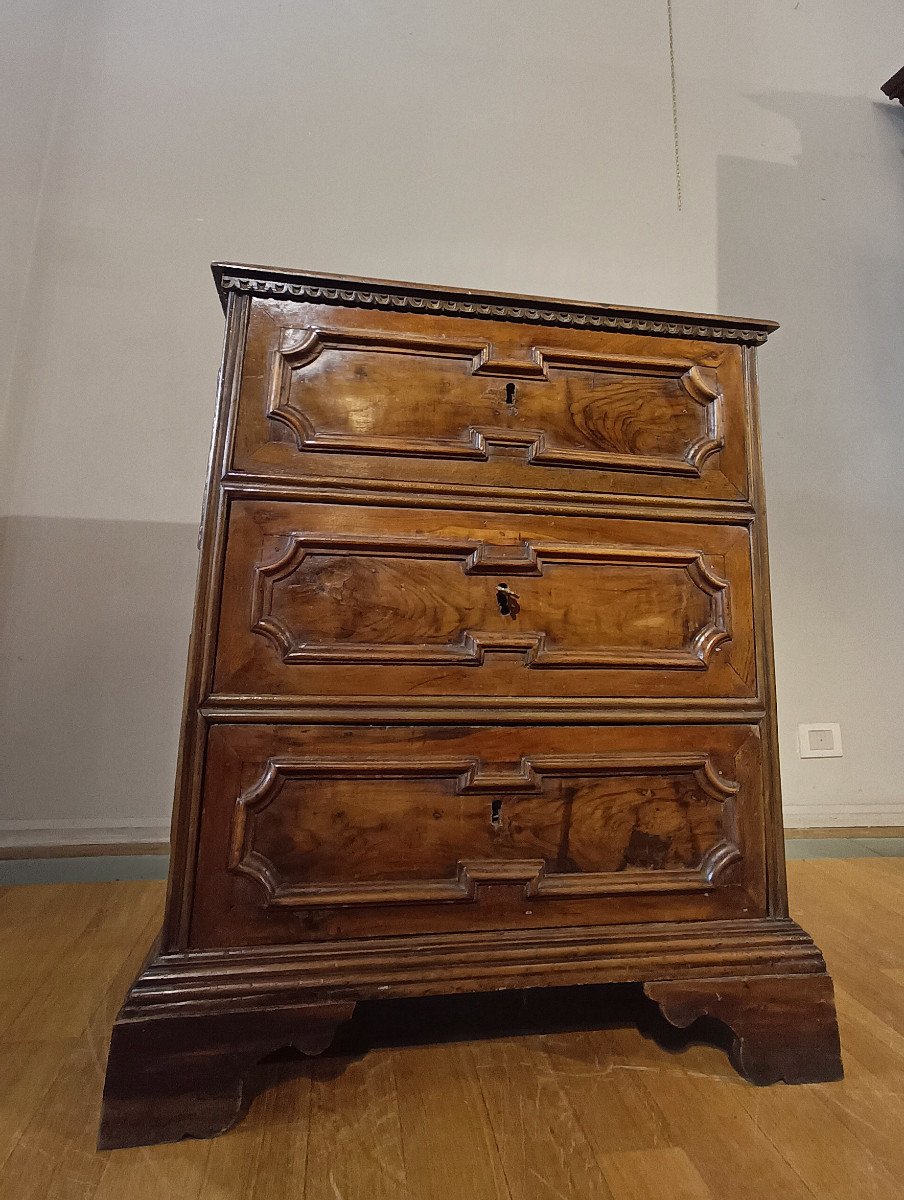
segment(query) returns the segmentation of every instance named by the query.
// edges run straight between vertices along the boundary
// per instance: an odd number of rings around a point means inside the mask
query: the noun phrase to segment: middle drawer
[[[214,687],[215,693],[286,698],[359,696],[488,698],[666,697],[746,699],[756,697],[749,530],[743,526],[329,505],[280,501],[235,501],[230,514]]]

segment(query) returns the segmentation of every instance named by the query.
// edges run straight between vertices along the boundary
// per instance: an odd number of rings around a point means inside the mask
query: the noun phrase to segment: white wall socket
[[[798,724],[798,744],[800,759],[810,758],[841,757],[843,754],[841,738],[840,725],[836,723]]]

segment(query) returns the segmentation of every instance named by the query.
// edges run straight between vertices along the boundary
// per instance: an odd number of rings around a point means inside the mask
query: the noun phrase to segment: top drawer
[[[474,491],[594,493],[736,501],[748,498],[745,396],[742,351],[738,345],[432,315],[362,310],[324,305],[255,299],[252,304],[243,364],[232,470],[301,480],[323,477],[459,487]]]

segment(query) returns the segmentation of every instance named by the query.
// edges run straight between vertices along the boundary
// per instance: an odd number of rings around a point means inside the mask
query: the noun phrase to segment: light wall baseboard
[[[168,843],[170,831],[169,821],[152,822],[131,818],[121,818],[108,822],[85,820],[28,821],[0,819],[0,856],[7,858],[14,857],[12,851],[23,851],[21,857],[49,857],[58,851],[60,855],[158,853],[156,847]]]
[[[136,842],[81,844],[67,844],[6,847],[0,846],[0,860],[10,861],[15,860],[53,859],[91,857],[127,857],[147,855],[169,855],[170,845],[168,841],[157,842]]]
[[[847,839],[870,838],[893,838],[897,839],[904,838],[904,826],[842,826],[820,827],[794,828],[785,826],[785,839],[821,839],[842,838]]]
[[[798,804],[786,803],[783,813],[786,830],[790,828],[836,828],[840,829],[863,828],[867,829],[901,827],[904,822],[904,800],[895,803],[887,802],[854,805],[814,804]]]

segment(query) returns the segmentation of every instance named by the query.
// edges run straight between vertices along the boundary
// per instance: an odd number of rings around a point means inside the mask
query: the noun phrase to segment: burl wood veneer
[[[775,326],[768,322],[647,311],[218,264],[213,268],[228,320],[207,494],[176,795],[168,904],[161,940],[127,997],[113,1031],[99,1144],[110,1148],[220,1132],[237,1119],[246,1070],[286,1044],[316,1054],[362,998],[636,980],[677,1026],[708,1015],[731,1027],[736,1067],[755,1082],[829,1080],[842,1073],[831,983],[817,947],[788,917],[778,776],[765,535],[754,372],[755,349]]]

